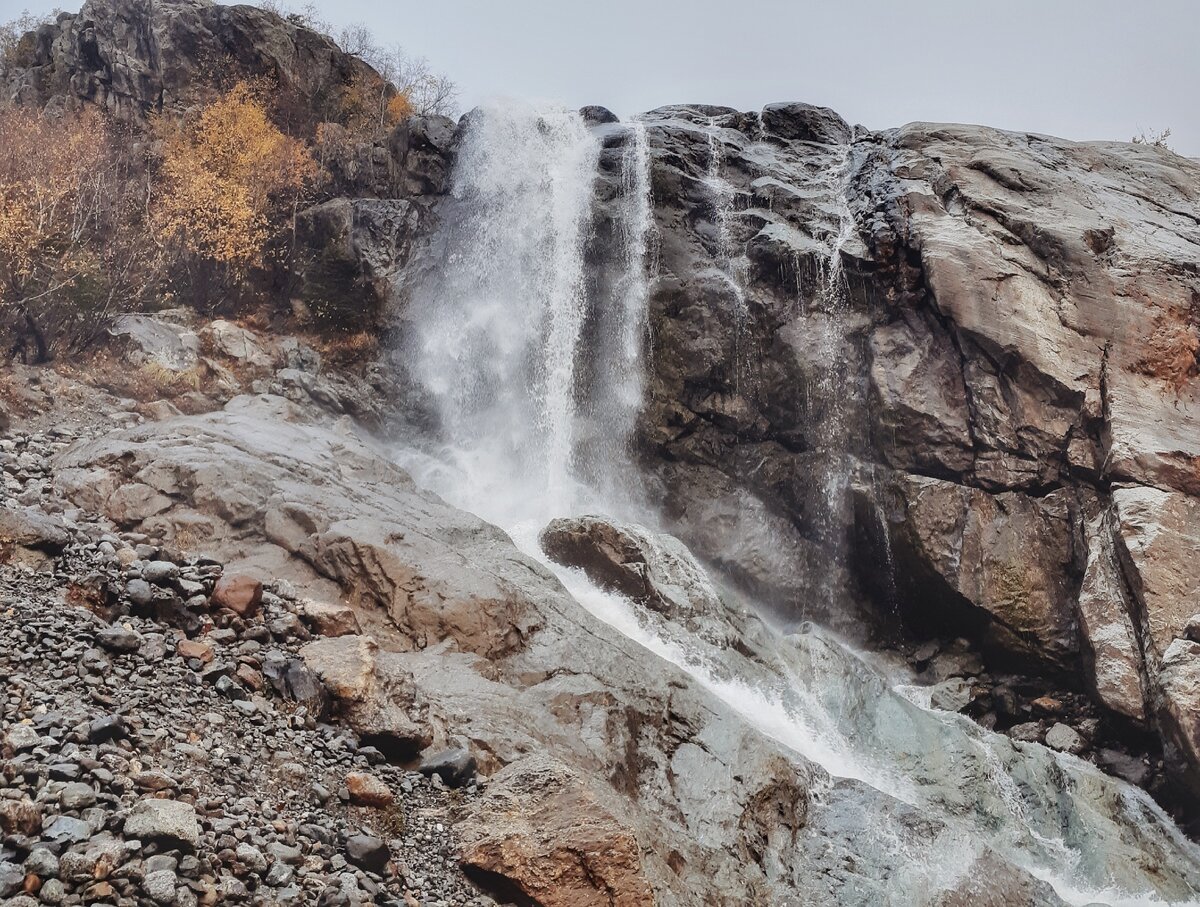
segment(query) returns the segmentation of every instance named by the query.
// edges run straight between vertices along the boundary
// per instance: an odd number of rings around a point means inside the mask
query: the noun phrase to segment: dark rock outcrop
[[[1196,609],[1194,569],[1200,442],[1200,293],[1193,263],[1200,259],[1200,166],[1164,150],[1120,143],[1080,143],[974,127],[918,124],[884,132],[853,131],[828,111],[803,105],[773,105],[756,114],[701,107],[664,108],[647,115],[660,268],[650,297],[654,355],[641,431],[645,463],[656,476],[674,530],[690,547],[793,618],[814,615],[853,634],[889,632],[894,610],[916,634],[962,632],[986,644],[992,664],[1084,683],[1115,720],[1162,727],[1166,740],[1178,740],[1178,668],[1160,683],[1162,656]],[[1179,779],[1200,777],[1200,765],[1170,741],[1171,762]]]
[[[333,118],[339,92],[358,79],[376,76],[367,64],[340,49],[329,37],[251,5],[225,6],[204,0],[87,0],[78,14],[67,13],[22,39],[15,62],[1,84],[9,98],[30,106],[95,104],[122,120],[139,121],[151,114],[183,111],[208,97],[216,85],[243,77],[273,79],[279,93],[289,96],[296,112],[314,122]]]

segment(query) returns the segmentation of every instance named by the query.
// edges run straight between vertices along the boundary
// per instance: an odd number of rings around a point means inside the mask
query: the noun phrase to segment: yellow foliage
[[[389,125],[394,125],[414,115],[415,109],[411,99],[406,92],[401,91],[394,95],[389,102],[387,108],[387,121]]]
[[[193,124],[177,129],[166,137],[163,156],[164,189],[155,212],[155,231],[162,243],[181,243],[187,251],[239,271],[261,263],[265,246],[277,228],[276,217],[281,204],[299,195],[317,176],[317,166],[304,144],[283,134],[269,119],[265,109],[249,86],[241,82],[227,94],[204,109]]]
[[[9,292],[18,292],[34,278],[55,272],[87,238],[106,200],[104,159],[108,151],[108,132],[102,119],[94,112],[64,115],[60,120],[16,107],[0,111],[0,199],[0,277]]]

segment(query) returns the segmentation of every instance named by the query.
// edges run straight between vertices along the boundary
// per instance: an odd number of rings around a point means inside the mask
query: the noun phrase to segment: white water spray
[[[622,195],[616,217],[616,281],[599,305],[588,297],[584,262],[592,230],[593,189],[601,150],[600,140],[574,111],[503,101],[475,111],[464,135],[444,219],[444,264],[417,288],[410,304],[413,342],[411,370],[433,401],[440,421],[442,448],[434,459],[409,457],[407,463],[419,479],[456,504],[505,528],[527,521],[540,526],[555,516],[605,508],[617,486],[629,487],[628,440],[641,405],[646,324],[648,238],[651,219],[645,130],[635,125],[625,146]],[[593,353],[599,361],[586,388],[581,364]]]

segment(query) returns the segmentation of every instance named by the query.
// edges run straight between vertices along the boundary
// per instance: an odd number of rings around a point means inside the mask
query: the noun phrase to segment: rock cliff
[[[851,131],[829,111],[792,104],[749,114],[679,107],[649,114],[661,255],[652,309],[656,356],[643,428],[648,460],[661,477],[686,538],[718,563],[731,555],[723,541],[746,514],[765,512],[793,532],[782,552],[747,551],[731,566],[754,582],[766,562],[772,582],[785,584],[783,610],[835,620],[846,604],[825,597],[811,566],[814,546],[826,570],[845,567],[857,596],[885,609],[894,605],[917,632],[967,635],[981,642],[994,666],[1021,666],[1085,684],[1108,713],[1158,728],[1176,777],[1195,787],[1192,707],[1179,702],[1178,660],[1164,675],[1164,657],[1196,611],[1197,465],[1200,459],[1200,165],[1161,149],[1118,143],[1080,144],[977,127],[916,124],[886,132]],[[841,469],[850,502],[822,499],[822,476]],[[824,521],[831,505],[850,517],[832,533]],[[830,292],[830,268],[845,268],[842,289]],[[749,489],[756,501],[729,503],[735,489]],[[894,585],[877,581],[880,563],[888,565]],[[720,184],[708,177],[719,159]]]

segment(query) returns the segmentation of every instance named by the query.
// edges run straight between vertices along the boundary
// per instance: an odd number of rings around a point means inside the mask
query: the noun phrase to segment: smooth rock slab
[[[124,830],[127,837],[167,842],[189,849],[193,849],[199,844],[200,830],[195,811],[191,805],[179,801],[160,799],[144,799],[136,805],[126,820]]]

